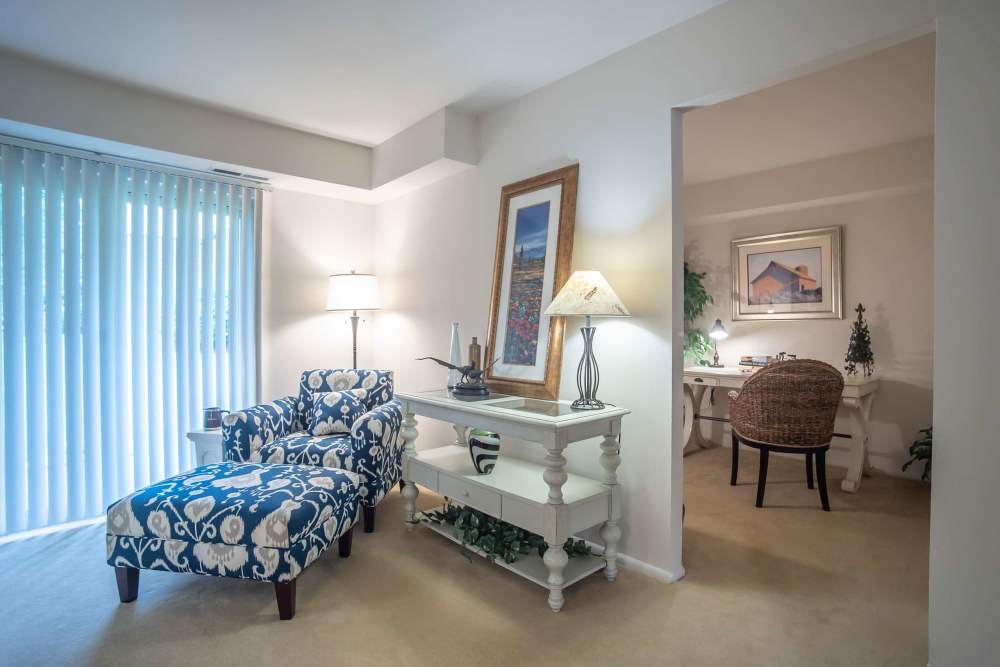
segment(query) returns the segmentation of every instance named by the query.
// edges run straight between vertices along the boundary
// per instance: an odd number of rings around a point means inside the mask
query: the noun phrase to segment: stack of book
[[[774,357],[770,355],[741,355],[739,365],[742,370],[749,372],[761,367],[765,366],[774,361]]]

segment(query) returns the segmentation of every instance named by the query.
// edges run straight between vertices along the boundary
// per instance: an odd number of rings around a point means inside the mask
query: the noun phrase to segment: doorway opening
[[[922,461],[902,469],[932,417],[934,34],[929,33],[843,63],[683,114],[683,216],[685,343],[683,393],[684,490],[683,561],[688,582],[696,585],[738,581],[768,586],[776,605],[801,607],[801,614],[819,614],[816,597],[881,601],[844,612],[859,615],[906,614],[896,639],[916,656],[925,655],[930,487],[921,480]],[[740,447],[734,485],[730,407],[749,377],[779,359],[817,360],[846,375],[825,466],[830,512],[822,511],[814,458],[797,451],[774,451],[766,460],[756,448]],[[782,401],[768,412],[772,424],[795,423],[795,402]],[[769,459],[761,506],[757,507],[761,462]],[[863,360],[868,349],[874,354],[874,376],[866,379]],[[858,376],[847,374],[845,356],[854,360]]]

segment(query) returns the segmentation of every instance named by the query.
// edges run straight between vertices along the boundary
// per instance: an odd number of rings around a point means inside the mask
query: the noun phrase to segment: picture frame
[[[732,320],[768,320],[843,319],[842,226],[820,228],[735,239],[731,242],[733,287],[732,300]]]
[[[564,318],[545,316],[544,311],[569,277],[572,257],[579,165],[574,164],[504,186],[501,190],[497,238],[484,361],[487,370],[485,380],[489,389],[499,393],[550,400],[558,400],[564,332]]]

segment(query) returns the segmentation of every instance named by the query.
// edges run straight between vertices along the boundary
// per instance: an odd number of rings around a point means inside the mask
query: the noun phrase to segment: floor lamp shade
[[[341,311],[374,310],[379,308],[379,294],[376,276],[371,274],[352,273],[330,275],[328,279],[326,310],[333,311]]]
[[[356,311],[363,310],[375,310],[379,308],[379,296],[376,275],[352,273],[330,275],[328,279],[326,310],[331,311],[352,311],[351,319],[352,333],[352,353],[353,368],[357,368],[357,333],[359,318]]]

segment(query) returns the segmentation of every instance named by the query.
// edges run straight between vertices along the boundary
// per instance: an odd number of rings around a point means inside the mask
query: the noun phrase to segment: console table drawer
[[[501,512],[501,498],[499,494],[466,482],[463,478],[451,476],[443,472],[438,473],[439,494],[451,498],[461,503],[471,506],[495,517],[499,517]]]
[[[709,386],[719,386],[719,379],[717,378],[695,375],[684,375],[684,382],[691,382],[698,385]]]

